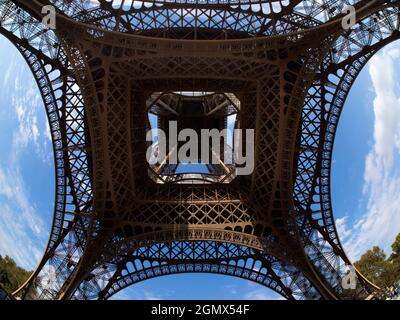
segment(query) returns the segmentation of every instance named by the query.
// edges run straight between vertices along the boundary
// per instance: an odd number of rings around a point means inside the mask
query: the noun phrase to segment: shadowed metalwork
[[[53,141],[56,169],[56,204],[50,239],[42,260],[31,277],[14,295],[26,299],[106,299],[128,286],[153,277],[183,272],[203,272],[223,274],[251,280],[270,288],[288,299],[361,299],[379,289],[358,273],[356,290],[343,290],[342,283],[347,265],[351,265],[339,240],[334,223],[329,185],[333,143],[340,114],[352,85],[362,68],[377,51],[400,36],[399,1],[279,0],[117,1],[0,0],[0,32],[16,46],[28,63],[40,89],[47,112]],[[203,103],[205,116],[212,114],[221,127],[227,127],[226,116],[236,114],[236,127],[255,130],[255,169],[250,176],[234,176],[235,167],[208,167],[210,173],[188,178],[178,174],[176,166],[150,167],[146,160],[146,131],[150,126],[148,116],[149,112],[163,119],[175,118],[179,123],[186,101],[182,92],[205,92],[203,98],[191,98],[191,103]],[[44,5],[52,5],[57,9],[56,30],[46,30],[42,23]],[[346,5],[354,5],[357,23],[347,30],[341,26]]]

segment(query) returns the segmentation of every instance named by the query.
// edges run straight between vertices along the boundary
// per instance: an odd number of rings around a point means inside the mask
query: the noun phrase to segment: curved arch
[[[141,250],[140,248],[145,248],[153,246],[162,245],[168,246],[178,242],[189,243],[194,242],[213,243],[217,245],[222,245],[222,244],[234,246],[240,248],[244,248],[267,255],[273,256],[277,259],[290,263],[294,262],[294,258],[289,255],[280,244],[273,240],[239,232],[223,230],[198,228],[191,230],[176,230],[172,228],[169,230],[162,230],[157,232],[144,234],[119,242],[117,241],[105,247],[101,258],[97,260],[95,268],[106,263],[111,260],[118,259],[119,256],[124,256],[136,250]]]
[[[297,268],[286,263],[281,263],[279,259],[250,248],[223,242],[219,243],[212,241],[176,241],[169,243],[160,243],[149,246],[140,247],[126,255],[120,256],[111,261],[96,268],[81,284],[74,296],[75,299],[85,298],[92,299],[108,299],[116,293],[131,285],[148,279],[170,274],[187,273],[211,273],[234,276],[256,282],[273,290],[287,299],[318,299],[320,295],[307,278]],[[195,256],[196,262],[192,261]]]
[[[339,118],[347,97],[356,78],[369,59],[382,47],[400,38],[398,15],[399,9],[393,3],[393,8],[388,8],[366,17],[356,26],[352,29],[352,33],[339,38],[325,59],[324,64],[321,68],[321,76],[315,80],[309,91],[304,106],[300,140],[301,150],[298,155],[297,172],[295,187],[296,210],[301,219],[299,225],[303,225],[303,237],[311,261],[320,271],[324,267],[335,271],[339,279],[343,276],[345,265],[351,265],[351,261],[347,257],[339,239],[334,221],[330,193],[330,176],[333,145]],[[377,288],[371,283],[358,273],[359,281],[366,291]],[[379,30],[373,27],[376,22],[376,15],[380,15]],[[312,127],[317,121],[322,124],[317,128]],[[338,286],[335,290],[340,295],[342,291]],[[322,253],[321,257],[317,259],[317,252]],[[331,279],[333,283],[338,280]],[[340,52],[335,48],[341,48]],[[307,223],[310,227],[304,227]],[[381,31],[386,29],[386,33]]]
[[[85,144],[82,102],[80,96],[80,91],[71,75],[67,76],[69,64],[63,51],[59,46],[57,36],[51,31],[41,32],[41,25],[29,14],[10,1],[2,1],[0,5],[0,16],[1,22],[0,33],[10,40],[21,53],[31,70],[40,91],[46,111],[51,134],[54,155],[56,184],[55,195],[54,215],[50,234],[43,258],[35,270],[23,286],[13,294],[17,296],[27,297],[32,296],[37,297],[49,295],[41,286],[37,279],[43,276],[43,271],[46,267],[55,266],[59,267],[63,258],[67,260],[73,251],[75,256],[80,249],[75,246],[71,246],[72,241],[84,243],[84,239],[79,232],[84,230],[84,222],[75,218],[75,214],[90,208],[83,203],[88,203],[87,199],[79,198],[79,194],[82,188],[90,192],[90,183],[87,173],[87,158],[85,154]],[[57,281],[59,286],[67,275],[69,271],[65,267],[59,269],[60,277]],[[75,231],[71,231],[73,224],[80,225]],[[29,23],[19,24],[20,19]],[[79,155],[75,154],[75,150],[81,150]],[[68,138],[63,132],[69,132]],[[71,113],[74,107],[76,114]]]
[[[327,129],[325,134],[323,164],[322,168],[323,174],[327,179],[322,181],[322,187],[325,193],[330,195],[330,185],[328,182],[330,179],[332,159],[334,140],[336,136],[336,132],[342,111],[352,87],[358,76],[370,59],[381,49],[393,42],[400,39],[400,32],[394,36],[381,42],[377,45],[373,46],[370,51],[359,57],[344,67],[343,74],[338,77],[339,81],[335,92],[332,96],[332,100],[327,103],[331,105],[329,108],[329,113],[327,121]],[[325,212],[332,211],[331,199],[328,200],[324,198],[325,203],[324,208]],[[340,238],[337,236],[338,242]]]
[[[332,107],[328,119],[329,126],[328,124],[324,146],[324,159],[322,169],[322,175],[328,177],[320,183],[324,193],[329,194],[329,199],[324,198],[324,210],[333,212],[331,196],[331,187],[330,183],[331,171],[331,167],[333,155],[333,147],[337,129],[342,111],[352,87],[361,72],[373,56],[380,50],[389,44],[400,39],[400,31],[398,33],[375,46],[373,46],[369,52],[353,61],[351,65],[347,65],[344,67],[343,74],[340,78],[337,89],[333,97],[336,97],[331,101]],[[356,269],[356,271],[361,281],[373,288],[380,289],[367,279]],[[339,245],[342,246],[337,232],[335,223],[333,223],[334,228]],[[355,268],[349,258],[347,263],[352,265]]]
[[[176,274],[186,274],[190,273],[213,274],[225,275],[251,281],[266,287],[272,290],[288,300],[295,300],[295,297],[291,294],[287,293],[271,278],[266,275],[255,272],[253,270],[239,267],[225,266],[223,263],[219,264],[204,264],[200,263],[192,264],[187,264],[183,263],[174,265],[170,264],[158,267],[153,267],[130,274],[126,275],[120,279],[114,285],[115,287],[103,297],[98,300],[107,300],[119,292],[131,286],[143,281],[164,276]],[[125,285],[120,286],[121,282]]]
[[[116,242],[113,244],[115,249],[123,247],[124,252],[122,254],[130,250],[129,244],[133,242],[133,248],[137,247],[137,243],[148,242],[146,243],[159,242],[164,242],[180,240],[181,241],[192,241],[196,240],[207,241],[228,242],[236,245],[245,246],[257,250],[264,250],[268,244],[267,239],[263,239],[260,237],[245,233],[222,229],[205,227],[179,228],[170,227],[170,228],[148,233],[143,233],[131,238],[127,238],[123,241],[126,245]],[[112,248],[110,251],[114,251]]]

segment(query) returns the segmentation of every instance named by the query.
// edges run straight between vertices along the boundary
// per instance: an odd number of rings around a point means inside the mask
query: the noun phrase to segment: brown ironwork
[[[343,290],[342,283],[346,265],[352,265],[339,240],[333,218],[329,181],[334,137],[341,111],[354,80],[372,55],[385,45],[399,38],[399,1],[291,0],[236,0],[116,1],[0,0],[0,32],[18,47],[34,74],[45,104],[53,140],[56,170],[56,204],[50,239],[42,260],[30,278],[14,295],[26,299],[106,299],[126,287],[143,280],[172,273],[199,272],[219,273],[251,280],[270,288],[288,299],[344,299],[365,297],[377,288],[358,273],[356,290]],[[205,115],[215,112],[221,119],[235,112],[241,128],[255,129],[255,169],[251,175],[232,177],[228,167],[226,179],[203,177],[190,183],[182,183],[174,168],[150,168],[146,161],[148,112],[180,119],[181,98],[178,92],[209,92],[202,101]],[[51,4],[57,9],[56,30],[43,29],[42,7]],[[356,24],[348,30],[342,28],[343,8],[352,3],[356,10]],[[223,169],[213,168],[215,175]]]

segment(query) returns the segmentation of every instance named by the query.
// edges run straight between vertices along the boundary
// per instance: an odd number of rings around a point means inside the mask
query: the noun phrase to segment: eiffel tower
[[[253,281],[271,289],[287,299],[363,299],[379,290],[355,269],[346,254],[335,227],[330,190],[330,175],[333,144],[340,115],[351,87],[361,70],[378,50],[400,37],[399,1],[361,0],[166,0],[144,1],[122,0],[0,0],[0,33],[12,42],[29,65],[42,96],[52,136],[56,170],[56,196],[53,222],[49,240],[42,259],[29,279],[13,296],[22,299],[107,299],[128,286],[159,276],[184,273],[210,273],[228,275]],[[248,175],[236,175],[238,166],[210,165],[205,172],[182,173],[175,164],[150,165],[146,158],[146,133],[151,126],[150,115],[157,119],[156,128],[160,129],[174,118],[180,127],[201,126],[207,118],[209,128],[226,128],[232,114],[235,118],[235,128],[253,129],[255,133],[254,171]],[[46,8],[54,8],[56,28],[49,28],[44,22]],[[355,286],[345,287],[349,267],[353,271]],[[352,17],[354,22],[345,29],[343,21]]]

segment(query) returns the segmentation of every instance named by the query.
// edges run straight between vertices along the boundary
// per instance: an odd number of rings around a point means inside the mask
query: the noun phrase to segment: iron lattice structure
[[[16,46],[30,67],[43,97],[53,140],[56,170],[56,203],[50,239],[42,260],[30,278],[14,295],[26,299],[106,299],[129,285],[154,277],[183,272],[204,272],[230,275],[254,281],[270,288],[288,299],[338,299],[363,298],[376,288],[358,273],[357,290],[344,290],[341,285],[346,266],[351,264],[339,240],[334,223],[329,185],[333,143],[341,111],[354,81],[369,59],[382,47],[399,38],[399,1],[303,0],[169,0],[164,1],[98,0],[94,1],[72,0],[0,0],[0,32]],[[217,92],[226,97],[233,93],[241,103],[237,116],[241,127],[255,129],[255,170],[251,175],[237,177],[228,183],[219,182],[183,184],[173,180],[158,184],[147,170],[145,132],[148,127],[148,110],[162,110],[149,101],[157,93],[165,93],[163,103],[175,112],[173,93],[185,91]],[[43,29],[42,6],[51,4],[57,9],[57,29]],[[343,7],[354,4],[357,23],[348,30],[342,29]]]

